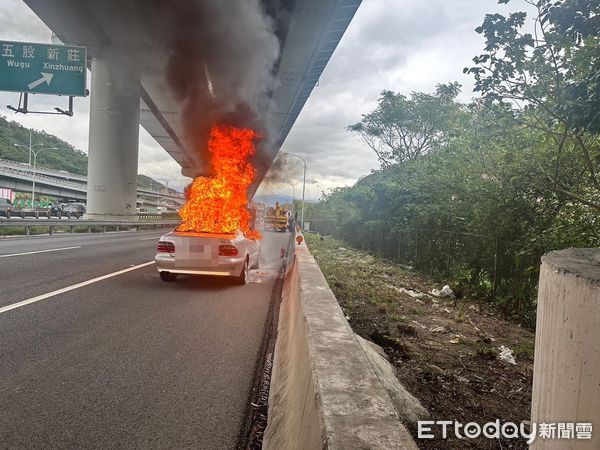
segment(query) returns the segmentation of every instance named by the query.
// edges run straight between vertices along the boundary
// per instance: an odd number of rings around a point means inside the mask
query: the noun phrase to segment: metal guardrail
[[[52,213],[50,209],[40,208],[23,208],[19,209],[15,209],[8,211],[0,211],[0,220],[9,220],[17,218],[25,219],[28,218],[38,219],[45,218],[50,219],[53,217],[60,219],[64,217],[68,219],[79,219],[82,214],[80,213],[61,212],[60,214]]]
[[[4,220],[17,218],[26,219],[24,218],[45,219],[51,220],[53,217],[59,220],[63,218],[70,219],[80,219],[83,214],[82,213],[60,212],[56,213],[46,208],[22,208],[20,209],[14,209],[7,211],[0,211],[0,220]],[[177,220],[177,213],[140,213],[136,216],[140,219],[163,219],[167,221],[173,220]],[[6,219],[2,219],[3,216]]]
[[[150,230],[155,230],[159,228],[175,227],[180,224],[180,221],[165,221],[143,222],[121,221],[104,221],[80,219],[68,220],[55,220],[51,219],[42,221],[34,220],[36,221],[26,220],[5,219],[0,221],[0,229],[5,228],[23,227],[25,230],[25,235],[30,235],[31,228],[48,228],[48,234],[52,235],[57,228],[69,228],[70,233],[74,233],[76,227],[87,227],[86,233],[92,233],[96,229],[100,228],[102,233],[105,233],[109,227],[116,228],[116,231],[129,231],[133,228],[135,231]]]

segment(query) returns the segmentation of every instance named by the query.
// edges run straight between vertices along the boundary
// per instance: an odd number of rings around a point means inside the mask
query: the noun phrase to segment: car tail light
[[[238,250],[235,246],[227,244],[222,244],[220,245],[219,246],[219,255],[222,256],[237,256],[238,254]]]
[[[158,253],[163,252],[174,253],[175,251],[175,246],[172,242],[164,241],[159,241],[157,249]]]

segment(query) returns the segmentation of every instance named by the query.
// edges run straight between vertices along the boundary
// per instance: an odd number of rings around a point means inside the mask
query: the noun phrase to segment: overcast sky
[[[514,1],[506,5],[497,5],[497,0],[363,0],[362,4],[285,142],[282,150],[303,155],[308,161],[307,198],[319,198],[321,191],[337,186],[349,185],[378,167],[376,156],[359,138],[346,131],[346,126],[360,120],[362,114],[374,109],[379,94],[384,88],[407,94],[413,91],[434,91],[436,83],[457,81],[463,85],[462,100],[467,101],[472,97],[473,79],[461,73],[464,66],[471,66],[471,59],[482,51],[484,39],[473,30],[481,24],[486,13],[498,12],[507,13],[515,9],[524,9],[524,1]],[[75,98],[75,117],[14,114],[4,105],[18,103],[18,94],[0,92],[0,114],[27,126],[54,134],[87,153],[89,99]],[[51,32],[21,0],[1,0],[0,5],[0,40],[50,42]],[[181,188],[190,180],[180,176],[180,166],[140,127],[139,171],[163,182],[169,180],[171,186]],[[65,98],[49,96],[31,96],[29,108],[51,109],[55,106],[67,107]],[[282,185],[260,190],[289,193],[291,187]],[[290,176],[296,178],[299,188],[301,171],[293,170]]]

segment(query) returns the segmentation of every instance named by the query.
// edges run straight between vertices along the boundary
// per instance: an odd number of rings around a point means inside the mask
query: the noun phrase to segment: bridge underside
[[[64,43],[86,46],[92,72],[89,157],[88,210],[92,215],[125,216],[135,214],[135,185],[138,146],[137,123],[142,125],[182,168],[182,174],[193,177],[207,173],[209,164],[187,143],[183,128],[182,106],[167,83],[165,65],[168,58],[151,6],[144,0],[51,0],[24,0]],[[360,4],[361,0],[263,0],[265,10],[276,17],[276,32],[281,49],[276,68],[276,79],[269,104],[260,112],[272,131],[272,145],[268,148],[264,166],[258,168],[258,175],[252,189],[253,194],[271,164]]]

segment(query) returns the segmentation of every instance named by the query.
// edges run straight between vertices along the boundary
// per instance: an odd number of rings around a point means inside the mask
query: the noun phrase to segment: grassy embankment
[[[458,420],[464,423],[474,421],[481,424],[498,419],[517,423],[530,418],[534,334],[514,323],[506,320],[487,304],[476,300],[442,298],[429,294],[434,288],[441,289],[442,285],[397,264],[348,247],[344,242],[307,233],[305,237],[311,252],[317,261],[353,329],[360,335],[381,345],[396,368],[398,377],[407,389],[420,400],[429,411],[433,420]],[[417,443],[422,448],[500,448],[497,441],[484,438],[470,441],[421,440]],[[498,357],[501,344],[513,350],[517,364],[513,365],[503,362]],[[502,441],[503,448],[527,448],[526,443]],[[417,437],[414,427],[410,430]]]

